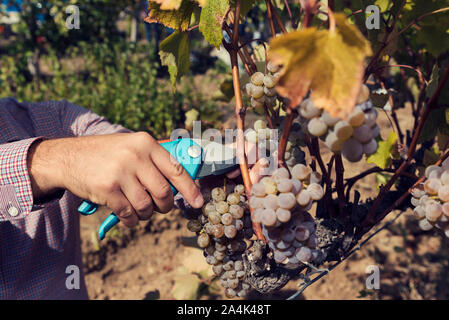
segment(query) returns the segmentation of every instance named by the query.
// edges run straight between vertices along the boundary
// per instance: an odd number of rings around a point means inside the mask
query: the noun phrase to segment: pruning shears
[[[160,145],[171,154],[174,159],[180,163],[192,179],[199,179],[213,175],[221,175],[230,172],[238,167],[235,150],[219,143],[207,140],[183,138],[171,141],[169,140],[159,141]],[[103,222],[99,228],[98,236],[100,240],[104,239],[107,232],[120,221],[115,213],[111,213]],[[97,211],[100,206],[85,199],[78,208],[78,212],[84,215],[91,215]],[[175,195],[179,192],[170,184],[173,194]]]

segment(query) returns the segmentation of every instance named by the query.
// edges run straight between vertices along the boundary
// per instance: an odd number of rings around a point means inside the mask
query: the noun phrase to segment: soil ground
[[[164,215],[157,214],[148,222],[141,223],[136,229],[129,230],[119,226],[109,238],[100,243],[96,239],[96,229],[107,213],[106,208],[94,217],[81,217],[82,245],[88,290],[91,299],[174,299],[176,295],[176,282],[184,272],[195,274],[207,269],[201,250],[192,247],[192,233],[186,229],[187,220],[176,210]],[[417,222],[409,209],[392,226],[382,231],[351,257],[339,265],[335,270],[308,288],[298,299],[449,299],[447,276],[449,272],[448,260],[449,252],[446,238],[436,231],[422,232],[417,226]],[[224,299],[223,291],[206,277],[198,292],[201,299]],[[297,291],[299,280],[291,282],[276,294],[262,296],[254,291],[248,299],[285,299]],[[361,180],[355,187],[361,194],[363,199],[376,196],[376,178],[374,174]],[[366,289],[365,281],[370,274],[367,268],[373,265],[378,266],[380,271],[380,288],[376,290]],[[362,161],[356,164],[345,163],[345,177],[350,177],[372,166]],[[386,138],[391,130],[391,123],[381,111],[379,118],[382,136]],[[408,108],[399,111],[400,124],[405,128],[410,128],[412,121]],[[232,115],[223,127],[234,127]],[[195,82],[208,83],[206,78],[196,77]],[[325,161],[329,158],[329,152],[322,148]],[[385,221],[395,216],[399,212],[393,212]],[[255,117],[248,117],[249,125]]]

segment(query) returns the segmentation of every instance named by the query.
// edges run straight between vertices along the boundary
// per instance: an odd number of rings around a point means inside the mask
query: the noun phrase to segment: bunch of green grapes
[[[419,226],[422,230],[427,231],[435,227],[443,230],[446,236],[449,237],[449,159],[446,159],[441,166],[432,165],[426,168],[425,173],[426,181],[412,190],[412,197],[411,202],[414,207],[414,214],[419,220]]]
[[[277,263],[284,264],[290,267],[297,267],[314,259],[318,253],[316,249],[318,240],[315,231],[315,224],[308,211],[312,206],[314,201],[320,201],[324,195],[324,191],[321,185],[321,176],[318,172],[314,172],[308,167],[302,164],[297,164],[292,168],[291,177],[287,169],[281,168],[274,171],[271,176],[263,177],[259,183],[253,185],[249,202],[252,211],[251,218],[254,223],[261,223],[263,232],[274,255],[274,259]]]
[[[275,65],[268,62],[267,67],[267,74],[264,75],[262,72],[255,72],[251,77],[251,81],[245,85],[245,91],[248,96],[251,97],[251,106],[255,109],[262,113],[264,112],[264,104],[269,107],[273,107],[276,106],[277,99],[277,95],[275,87],[276,86],[276,82],[279,76],[279,67]]]
[[[363,154],[369,155],[375,153],[378,147],[376,137],[380,135],[380,130],[376,122],[378,114],[371,101],[369,100],[370,92],[368,87],[363,84],[358,103],[354,109],[345,120],[333,117],[326,111],[315,106],[311,99],[305,99],[299,107],[299,112],[301,119],[310,135],[322,138],[329,149],[335,153],[340,152],[348,161],[357,162],[362,159]]]
[[[242,259],[242,255],[245,251],[247,247],[245,240],[251,238],[253,234],[252,226],[243,185],[237,185],[231,194],[226,195],[224,188],[214,188],[211,192],[211,201],[204,205],[201,217],[194,220],[190,220],[187,227],[190,231],[198,233],[197,243],[199,247],[204,249],[204,253],[207,263],[211,265],[216,276],[220,278],[220,283],[225,289],[225,293],[228,298],[241,297],[245,297],[251,288],[245,280],[245,272]]]

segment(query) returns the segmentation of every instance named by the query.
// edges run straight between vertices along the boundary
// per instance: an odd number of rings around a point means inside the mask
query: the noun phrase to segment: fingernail
[[[201,193],[199,193],[199,194],[195,199],[193,204],[196,208],[200,208],[202,207],[204,203],[204,199]]]

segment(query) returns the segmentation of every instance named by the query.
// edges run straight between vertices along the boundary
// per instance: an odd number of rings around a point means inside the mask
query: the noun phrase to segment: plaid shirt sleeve
[[[60,116],[63,130],[65,131],[67,135],[80,136],[92,135],[109,134],[124,132],[130,132],[132,131],[116,124],[112,124],[104,117],[84,108],[66,101],[60,101],[59,106]]]
[[[33,197],[27,163],[27,158],[28,150],[32,143],[42,138],[35,136],[34,138],[26,139],[15,142],[0,145],[0,221],[3,221],[16,218],[20,218],[24,215],[28,214],[32,209],[33,205]]]

